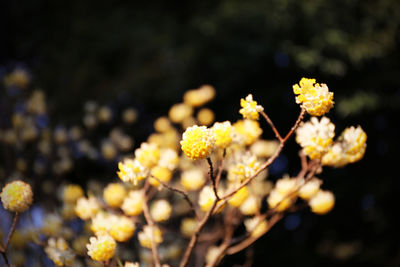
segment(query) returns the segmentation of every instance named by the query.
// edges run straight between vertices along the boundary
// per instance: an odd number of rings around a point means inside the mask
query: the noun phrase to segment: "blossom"
[[[283,195],[287,195],[293,192],[297,189],[297,180],[294,178],[284,177],[286,178],[282,178],[277,181],[275,187],[279,194]]]
[[[62,266],[69,265],[73,264],[75,256],[65,240],[66,239],[60,238],[56,238],[52,237],[48,240],[48,244],[44,249],[48,257],[58,266]]]
[[[100,261],[104,261],[108,260],[113,257],[115,252],[116,244],[115,240],[109,235],[104,233],[96,237],[90,237],[89,242],[90,240],[90,244],[87,244],[88,254],[93,260]]]
[[[127,197],[125,198],[121,208],[126,215],[131,216],[135,216],[140,214],[143,210],[143,203],[144,199],[143,192],[140,190],[133,190],[135,191],[130,191]]]
[[[204,185],[205,181],[204,173],[199,169],[193,169],[195,168],[182,172],[180,182],[185,189],[190,191],[194,191],[198,190]]]
[[[274,208],[279,212],[283,211],[290,207],[292,200],[292,198],[291,198],[286,195],[279,193],[280,192],[276,189],[273,189],[270,193],[267,199],[268,204],[270,208]]]
[[[318,84],[315,79],[302,78],[298,84],[293,85],[293,90],[296,97],[296,103],[300,104],[310,115],[315,116],[321,116],[328,112],[333,106],[333,93],[329,91],[328,87],[324,84]]]
[[[76,203],[76,202],[79,198],[83,196],[84,193],[82,188],[78,185],[74,184],[69,184],[64,187],[62,194],[62,198],[64,202],[71,203]]]
[[[332,192],[320,190],[315,196],[310,199],[309,204],[311,208],[312,212],[316,213],[317,214],[324,214],[329,212],[334,206],[335,202],[335,198]]]
[[[303,199],[308,200],[317,194],[320,189],[320,185],[322,184],[322,181],[315,177],[313,178],[302,186],[299,190],[298,195]]]
[[[346,128],[338,139],[338,141],[333,144],[322,158],[322,164],[324,165],[336,167],[342,167],[349,163],[353,163],[358,161],[364,156],[366,149],[366,144],[367,136],[360,126],[356,127],[352,126],[347,128]]]
[[[240,157],[239,162],[231,166],[228,171],[228,177],[227,177],[230,182],[240,182],[253,176],[258,170],[260,166],[260,162],[258,161],[256,156],[250,153],[245,153],[244,155],[240,155]]]
[[[250,194],[248,188],[245,186],[240,189],[228,200],[228,204],[232,205],[230,206],[238,207],[243,204],[245,200],[249,197]]]
[[[138,181],[142,180],[148,176],[148,169],[146,168],[137,160],[126,158],[123,162],[119,162],[118,164],[119,170],[117,173],[120,179],[125,182],[132,182],[136,185]]]
[[[213,111],[210,109],[206,108],[202,108],[202,109],[198,111],[196,116],[197,120],[201,125],[205,125],[207,126],[211,124],[214,120],[215,119],[215,115]]]
[[[122,184],[118,183],[109,183],[104,189],[103,194],[103,198],[106,203],[110,206],[116,208],[121,206],[127,193],[125,188]]]
[[[182,151],[191,159],[203,159],[209,157],[214,147],[215,139],[212,133],[212,130],[204,126],[198,126],[196,125],[191,127],[187,128],[182,137],[182,141],[180,142]]]
[[[160,157],[160,151],[157,145],[152,143],[142,143],[140,147],[141,148],[136,149],[135,152],[135,157],[137,161],[145,167],[150,169],[156,165]]]
[[[210,101],[214,98],[215,94],[215,90],[212,86],[208,85],[204,85],[199,88],[193,90],[189,90],[185,93],[183,98],[185,103],[193,107],[198,107],[203,105]]]
[[[257,212],[260,208],[260,203],[259,199],[255,196],[254,195],[250,195],[240,206],[239,208],[242,214],[247,215],[253,215],[257,213]]]
[[[195,234],[196,229],[198,224],[196,220],[193,218],[186,218],[182,220],[180,228],[182,234],[186,237],[190,237],[194,234]]]
[[[216,199],[215,193],[212,187],[210,186],[205,186],[200,192],[198,202],[201,209],[205,212],[209,211],[211,208],[213,204]],[[224,205],[220,206],[222,207],[217,208],[217,212],[222,211],[222,210],[224,207]],[[221,195],[223,193],[218,191],[218,194]],[[218,204],[222,201],[220,199],[217,204]]]
[[[84,220],[86,220],[95,216],[100,210],[100,206],[97,200],[94,196],[90,196],[89,198],[82,197],[78,199],[75,209],[77,216]]]
[[[138,238],[140,243],[143,247],[150,248],[152,247],[152,239],[157,244],[163,242],[162,232],[161,231],[158,227],[154,226],[146,225],[145,227],[144,225],[143,231],[138,234]]]
[[[125,216],[120,216],[112,215],[110,221],[110,226],[109,233],[116,241],[121,242],[125,242],[129,240],[133,235],[136,228],[134,223],[131,218],[129,218]]]
[[[212,129],[215,139],[215,145],[219,148],[226,148],[231,144],[232,140],[232,127],[230,121],[226,121],[221,123],[217,122],[213,125]]]
[[[160,184],[159,180],[162,182],[167,183],[171,180],[172,176],[172,172],[167,168],[159,166],[156,166],[151,169],[151,176],[152,176],[158,179],[158,180],[150,178],[150,180],[149,181],[152,186],[159,186]]]
[[[170,120],[174,123],[182,123],[185,119],[190,117],[193,113],[193,109],[191,106],[184,103],[179,103],[174,105],[170,108],[169,113],[168,115]]]
[[[172,171],[175,170],[179,162],[179,158],[177,153],[174,149],[168,148],[161,150],[160,158],[158,164],[158,166],[167,168]]]
[[[335,126],[327,117],[322,117],[320,122],[316,117],[312,117],[310,121],[301,124],[296,132],[296,140],[300,145],[303,149],[304,153],[310,157],[310,159],[314,159],[321,158],[328,150],[333,141]]]
[[[167,200],[157,200],[153,202],[150,208],[150,214],[153,219],[155,222],[159,222],[168,220],[170,216],[172,211],[172,207],[171,206]]]
[[[236,122],[233,126],[234,130],[234,140],[238,143],[244,145],[250,145],[254,143],[260,136],[263,132],[258,122],[253,120],[246,119],[244,120],[240,120]]]
[[[4,186],[0,195],[1,200],[4,208],[12,212],[18,212],[20,213],[26,211],[33,202],[33,193],[30,185],[22,181],[18,180],[9,183]]]
[[[251,233],[251,236],[256,237],[258,237],[264,234],[268,229],[268,223],[264,218],[264,220],[260,217],[252,217],[254,218],[246,219],[244,222],[245,226],[247,231]]]
[[[257,102],[253,100],[253,98],[252,94],[249,94],[245,99],[241,99],[240,104],[242,108],[239,111],[240,115],[241,113],[244,119],[258,120],[259,118],[259,112],[261,112],[265,109],[260,105],[257,105]]]

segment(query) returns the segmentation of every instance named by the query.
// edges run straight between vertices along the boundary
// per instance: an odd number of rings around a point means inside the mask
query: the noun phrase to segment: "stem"
[[[155,263],[155,267],[159,267],[161,266],[157,248],[157,245],[154,239],[154,228],[155,224],[152,218],[151,218],[147,202],[147,198],[146,194],[144,194],[143,209],[145,218],[147,223],[151,228],[151,247],[153,258]],[[146,190],[149,186],[148,180],[146,180],[146,184],[145,185],[144,190],[146,193]]]
[[[19,212],[15,212],[13,219],[13,221],[4,246],[1,246],[0,244],[0,252],[2,255],[5,263],[7,267],[11,266],[10,265],[6,254],[12,236],[15,231],[19,216]]]
[[[194,247],[196,245],[198,237],[200,233],[200,232],[205,225],[208,220],[213,212],[215,208],[217,203],[217,199],[215,199],[210,209],[206,214],[198,225],[196,229],[195,234],[192,236],[186,249],[183,257],[179,266],[180,267],[185,267],[187,266]]]
[[[156,180],[157,181],[165,187],[170,190],[178,193],[181,194],[186,201],[188,203],[195,218],[198,218],[198,216],[196,212],[195,207],[193,203],[190,199],[188,194],[186,192],[176,188],[168,184],[153,176],[151,176],[151,178]]]
[[[207,161],[208,162],[210,169],[210,179],[212,182],[212,184],[215,196],[217,200],[221,200],[220,199],[217,192],[216,180],[214,176],[214,174],[213,165],[211,160],[208,156]]]
[[[281,142],[282,142],[283,138],[281,136],[279,132],[276,128],[272,121],[267,114],[263,111],[260,112],[263,117],[264,117],[267,122],[271,127],[274,132],[277,139]]]
[[[226,155],[226,149],[224,149],[223,152],[222,159],[219,165],[217,175],[215,181],[216,179],[216,187],[220,186],[219,185],[220,180],[222,175],[223,167]]]

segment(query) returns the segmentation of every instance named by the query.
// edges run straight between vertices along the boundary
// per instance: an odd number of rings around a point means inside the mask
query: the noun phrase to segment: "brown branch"
[[[10,266],[6,253],[10,242],[13,234],[15,231],[17,224],[19,216],[19,212],[15,212],[13,219],[13,221],[4,246],[1,246],[0,244],[0,252],[2,255],[6,266]]]
[[[220,163],[219,164],[218,171],[216,177],[216,187],[218,188],[220,180],[222,175],[223,167],[226,155],[226,149],[224,149],[223,152],[222,158]]]
[[[186,248],[184,255],[180,263],[179,267],[185,267],[187,266],[194,247],[196,245],[200,232],[207,222],[214,210],[217,204],[217,199],[215,199],[210,209],[202,219],[198,225],[196,229],[195,233],[191,238],[187,247]]]
[[[227,254],[230,255],[234,254],[241,251],[241,250],[245,249],[251,245],[257,240],[264,235],[278,222],[283,218],[283,214],[281,213],[276,213],[268,222],[268,228],[261,234],[255,237],[251,236],[240,243],[227,249]],[[265,219],[266,218],[261,218],[260,222]]]
[[[195,207],[193,203],[190,199],[188,194],[184,191],[176,188],[168,184],[153,176],[150,177],[153,179],[154,179],[160,183],[161,185],[170,190],[178,193],[181,194],[186,201],[188,203],[195,218],[197,219],[199,218],[196,211]]]
[[[279,132],[272,121],[267,114],[263,111],[260,112],[260,113],[271,127],[274,132],[277,139],[281,142],[283,141],[283,139],[280,134]]]
[[[210,158],[208,156],[207,161],[208,162],[210,169],[209,176],[212,183],[213,190],[216,198],[218,200],[220,200],[220,196],[219,198],[217,191],[216,180],[214,175],[213,164]]]
[[[161,267],[160,261],[158,253],[157,245],[154,239],[154,230],[155,224],[150,214],[149,209],[147,202],[148,198],[147,200],[146,192],[149,187],[149,183],[147,179],[144,188],[145,195],[144,193],[143,207],[143,210],[145,218],[147,223],[151,228],[151,247],[154,263],[155,261],[155,267]]]
[[[233,190],[222,197],[220,198],[222,199],[226,199],[232,196],[233,195],[242,188],[249,184],[254,178],[266,168],[274,162],[275,160],[280,154],[286,142],[291,136],[297,128],[304,117],[305,113],[305,109],[301,109],[301,111],[295,123],[291,129],[288,133],[284,138],[280,140],[280,144],[278,148],[275,152],[258,170],[250,177],[243,182],[234,190]]]

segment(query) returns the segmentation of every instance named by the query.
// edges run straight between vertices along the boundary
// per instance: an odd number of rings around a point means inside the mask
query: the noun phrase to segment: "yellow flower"
[[[329,91],[328,87],[324,84],[318,84],[315,79],[302,78],[298,84],[293,85],[293,90],[296,97],[296,103],[300,104],[310,115],[315,116],[321,116],[328,112],[333,106],[333,93]]]
[[[215,140],[215,145],[218,147],[223,149],[228,147],[231,144],[232,140],[232,127],[230,121],[226,121],[221,123],[217,122],[213,125],[212,129],[216,142]]]
[[[366,149],[366,145],[367,135],[359,125],[356,129],[353,125],[352,127],[346,128],[338,139],[329,149],[322,159],[322,164],[324,165],[336,167],[342,167],[350,163],[358,162],[364,156]]]
[[[203,105],[210,101],[214,98],[215,94],[215,90],[212,86],[208,85],[203,85],[198,89],[190,90],[185,93],[183,99],[184,97],[184,103],[185,103],[193,107],[198,107]]]
[[[144,225],[143,231],[138,234],[138,238],[140,243],[143,247],[149,248],[153,247],[150,245],[152,244],[151,239],[152,241],[152,236],[153,234],[153,239],[156,244],[163,242],[162,232],[161,231],[158,227],[154,226],[146,225],[145,227]]]
[[[100,206],[97,200],[94,196],[90,196],[88,199],[84,197],[79,198],[76,205],[75,210],[77,216],[83,220],[88,220],[86,219],[93,218],[100,210]]]
[[[279,212],[283,211],[290,207],[292,199],[286,195],[280,194],[278,190],[275,189],[271,191],[267,199],[267,201],[269,205],[270,208],[274,208]]]
[[[255,218],[246,219],[244,222],[246,229],[251,235],[253,237],[258,237],[264,234],[268,229],[268,223],[266,220],[262,220],[261,217],[253,217]]]
[[[89,239],[90,243],[91,244],[87,244],[88,254],[93,260],[98,261],[106,261],[110,259],[114,256],[116,246],[116,242],[115,241],[110,235],[106,234],[103,234],[96,237],[92,237]]]
[[[74,184],[68,184],[70,185],[66,185],[63,190],[62,197],[63,201],[69,203],[74,204],[79,198],[83,196],[84,193],[82,188],[78,185]]]
[[[125,123],[130,124],[134,123],[137,119],[138,115],[136,110],[133,108],[128,108],[124,110],[122,114],[122,118]]]
[[[116,241],[121,242],[125,242],[129,240],[133,235],[135,230],[135,225],[131,219],[127,217],[123,216],[118,216],[114,215],[111,217],[109,233]]]
[[[271,157],[279,147],[279,145],[280,145],[278,141],[258,140],[250,146],[250,151],[258,157],[262,157],[264,158]]]
[[[253,215],[257,213],[260,208],[260,202],[258,198],[256,196],[250,195],[239,207],[242,214],[247,215]]]
[[[40,230],[42,234],[43,234],[46,236],[54,236],[58,235],[62,228],[63,222],[61,217],[57,214],[46,214],[46,216],[44,217],[42,226]]]
[[[191,237],[195,232],[198,224],[196,220],[193,218],[186,218],[182,220],[180,228],[182,234],[186,237]]]
[[[312,179],[303,185],[300,189],[298,193],[299,196],[303,199],[308,200],[317,194],[320,189],[320,185],[322,184],[322,181],[317,178],[312,178]]]
[[[156,166],[152,168],[150,173],[151,173],[152,176],[158,179],[158,180],[152,178],[149,179],[150,184],[153,186],[160,186],[160,182],[157,180],[163,181],[161,182],[167,183],[171,180],[172,176],[172,172],[167,168],[159,166]]]
[[[204,185],[205,181],[204,173],[199,169],[192,169],[182,172],[180,182],[183,187],[187,190],[191,191],[195,191],[198,190]]]
[[[210,264],[216,260],[219,255],[220,248],[216,246],[212,246],[207,249],[206,257],[205,257],[207,265],[208,264]]]
[[[172,126],[170,120],[166,117],[159,117],[154,123],[154,128],[157,132],[162,133],[166,132],[172,129]]]
[[[4,186],[0,195],[1,200],[4,208],[12,212],[18,212],[20,213],[26,211],[33,202],[33,193],[30,185],[19,180],[8,183]]]
[[[254,155],[250,153],[246,153],[244,154],[239,156],[239,162],[234,165],[231,166],[228,171],[228,177],[227,177],[230,182],[240,182],[254,175],[259,168],[260,166],[260,162],[258,162],[257,157]]]
[[[172,207],[171,206],[167,200],[157,200],[153,202],[150,208],[150,214],[153,219],[155,222],[159,222],[168,220],[170,216],[172,211]]]
[[[131,216],[136,216],[142,213],[143,209],[143,202],[144,198],[143,193],[141,190],[134,190],[136,191],[131,191],[125,199],[121,207],[121,208],[126,215]]]
[[[249,145],[253,144],[260,136],[263,132],[258,122],[253,120],[246,119],[244,120],[240,120],[236,122],[233,126],[234,130],[234,140],[240,144]]]
[[[203,159],[209,157],[214,147],[215,139],[213,135],[211,130],[204,126],[198,126],[196,125],[191,127],[187,128],[182,137],[182,141],[180,142],[182,151],[191,159]]]
[[[315,196],[310,199],[309,204],[311,208],[312,212],[316,213],[317,214],[325,214],[329,212],[334,206],[335,202],[335,198],[332,192],[320,190]]]
[[[111,207],[117,208],[121,206],[127,193],[125,188],[122,184],[118,183],[109,183],[104,189],[103,194],[103,198],[106,203]]]
[[[157,145],[150,143],[142,143],[140,147],[141,148],[139,148],[135,150],[135,154],[136,160],[140,163],[145,167],[149,169],[155,166],[157,163],[160,157],[160,151]]]
[[[277,181],[275,187],[279,194],[283,195],[287,195],[293,192],[297,189],[297,180],[294,178],[284,177],[286,178],[282,178]]]
[[[148,169],[146,168],[137,160],[126,158],[123,162],[119,162],[118,164],[119,170],[117,173],[120,179],[125,182],[132,182],[136,185],[138,181],[142,180],[148,176]]]
[[[193,108],[190,106],[184,103],[179,103],[174,105],[170,108],[169,113],[168,115],[170,120],[174,123],[181,123],[187,118],[191,116],[193,112]]]
[[[56,238],[52,237],[48,240],[48,244],[44,249],[48,257],[58,266],[62,266],[69,265],[73,264],[75,257],[64,238]]]
[[[327,117],[322,117],[320,121],[315,117],[312,117],[311,120],[305,123],[301,123],[300,127],[296,130],[296,140],[300,145],[303,149],[304,153],[310,157],[310,159],[314,159],[321,158],[329,149],[333,141],[335,126]]]
[[[263,111],[264,110],[262,106],[261,105],[257,105],[257,102],[253,100],[253,98],[252,94],[250,94],[245,98],[247,99],[241,99],[240,104],[242,108],[240,109],[239,113],[242,114],[243,118],[245,119],[258,120],[259,118],[259,112]]]
[[[158,163],[158,166],[165,168],[167,168],[171,171],[175,170],[179,162],[179,160],[178,153],[174,150],[170,148],[165,148],[167,149],[162,149],[161,152],[160,159]]]
[[[250,193],[249,192],[248,188],[245,186],[237,191],[231,198],[229,198],[228,202],[231,206],[238,207],[243,204],[246,199],[248,198]]]
[[[202,108],[204,109],[199,110],[196,117],[198,122],[202,125],[208,126],[209,125],[214,121],[215,117],[214,112],[210,109],[206,108]]]
[[[205,186],[200,192],[198,202],[201,209],[205,212],[209,211],[211,208],[213,204],[213,203],[216,199],[216,197],[213,188],[210,186]],[[222,210],[224,207],[225,206],[220,206],[222,207],[217,208],[217,212],[222,211]],[[219,189],[218,191],[218,195],[221,196],[222,196],[222,191],[221,193]],[[217,207],[220,202],[221,204],[221,200],[217,203]]]

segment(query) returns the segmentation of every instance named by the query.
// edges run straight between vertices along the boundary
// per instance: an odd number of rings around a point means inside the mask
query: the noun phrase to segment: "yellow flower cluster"
[[[125,198],[121,208],[126,215],[131,216],[136,216],[142,213],[143,209],[143,205],[144,197],[143,192],[140,190],[133,190],[135,191],[130,191],[127,197]]]
[[[190,237],[194,234],[198,224],[196,220],[193,218],[186,218],[182,220],[180,228],[182,234],[186,237]]]
[[[329,91],[328,87],[324,84],[318,84],[315,79],[302,78],[298,84],[293,85],[293,90],[296,97],[296,103],[300,104],[310,115],[315,116],[321,116],[327,113],[333,106],[333,93]]]
[[[65,266],[72,265],[74,261],[75,256],[69,247],[65,239],[61,238],[55,238],[51,237],[48,241],[48,245],[44,249],[48,257],[58,266]]]
[[[253,120],[246,119],[244,120],[240,120],[233,124],[234,134],[234,139],[237,143],[245,145],[250,145],[254,143],[261,135],[263,131],[262,130],[258,122]]]
[[[334,206],[335,202],[335,199],[334,194],[328,191],[319,190],[318,193],[309,200],[309,204],[311,208],[312,211],[317,214],[325,214],[332,210]]]
[[[142,180],[148,176],[148,171],[138,160],[134,159],[126,158],[123,162],[119,162],[118,164],[119,170],[117,173],[120,179],[125,182],[132,182],[136,185],[138,181]]]
[[[213,99],[215,96],[215,90],[212,86],[208,85],[204,85],[200,87],[200,88],[192,90],[187,91],[184,95],[183,100],[184,98],[184,103],[193,107],[198,107],[202,106]]]
[[[152,247],[152,237],[156,244],[159,244],[163,242],[162,232],[161,231],[158,227],[154,226],[146,225],[145,227],[144,225],[143,231],[138,234],[138,238],[140,243],[143,247],[150,248]]]
[[[253,98],[252,94],[249,94],[245,99],[241,99],[240,104],[242,108],[239,111],[240,115],[241,113],[244,119],[258,120],[259,118],[259,112],[263,111],[264,110],[262,106],[261,105],[257,105],[257,102],[253,100]]]
[[[182,171],[180,182],[181,184],[186,190],[193,191],[199,190],[204,184],[206,180],[205,179],[204,174],[202,170],[193,168],[194,169],[187,170],[183,172]]]
[[[0,195],[3,207],[7,210],[14,212],[18,212],[20,213],[25,211],[29,208],[33,201],[33,193],[30,185],[22,181],[18,180],[9,183],[4,186]]]
[[[226,148],[231,144],[232,140],[232,127],[230,121],[226,121],[221,123],[217,122],[213,124],[212,131],[213,132],[215,139],[215,146],[222,149]]]
[[[122,184],[118,183],[109,183],[104,189],[103,194],[103,198],[106,203],[111,207],[117,208],[121,206],[127,193],[127,192],[125,188]]]
[[[143,166],[149,169],[155,166],[157,163],[160,157],[160,151],[156,144],[149,143],[142,143],[140,147],[141,148],[136,149],[135,152],[135,159]]]
[[[86,220],[94,217],[100,210],[100,205],[97,200],[94,196],[90,196],[89,198],[82,197],[78,199],[75,209],[77,216],[83,220]]]
[[[157,200],[154,202],[152,204],[150,208],[150,214],[154,221],[156,222],[160,222],[168,220],[171,214],[172,210],[172,208],[168,201],[163,199],[164,200]]]
[[[303,149],[304,153],[312,159],[318,159],[322,157],[329,149],[333,141],[335,126],[327,117],[322,117],[320,121],[315,117],[312,117],[310,121],[305,123],[301,123],[299,127],[296,132],[296,140],[300,145]]]
[[[91,230],[97,235],[104,233],[108,233],[112,238],[119,242],[125,242],[129,240],[133,236],[135,229],[135,225],[131,219],[125,216],[119,216],[111,214],[105,213],[98,213],[95,218],[93,218],[91,226]]]
[[[231,166],[228,171],[228,181],[233,182],[237,183],[249,178],[254,175],[259,168],[260,167],[260,163],[255,155],[254,155],[250,153],[246,153],[243,155],[239,155],[239,159],[237,163]]]
[[[255,218],[246,219],[244,222],[246,229],[253,237],[258,237],[264,234],[268,229],[268,223],[266,220],[262,220],[262,218],[258,217],[253,217]]]
[[[364,156],[366,149],[366,144],[367,136],[360,126],[356,128],[352,126],[353,127],[346,128],[338,139],[330,148],[327,153],[323,156],[322,160],[322,164],[324,165],[336,167],[342,167],[350,163],[358,162]]]
[[[209,157],[214,147],[215,142],[215,138],[211,130],[204,126],[198,126],[196,125],[191,127],[187,128],[182,137],[182,141],[180,142],[182,151],[190,158],[194,160],[197,159],[203,159]]]
[[[96,237],[90,237],[89,242],[90,240],[90,244],[87,244],[88,254],[93,260],[98,261],[106,261],[110,259],[114,256],[116,247],[116,243],[115,240],[109,235],[104,233]]]
[[[78,185],[74,184],[68,184],[70,185],[66,185],[63,190],[62,197],[63,201],[68,203],[75,204],[78,199],[84,195],[83,189]]]

